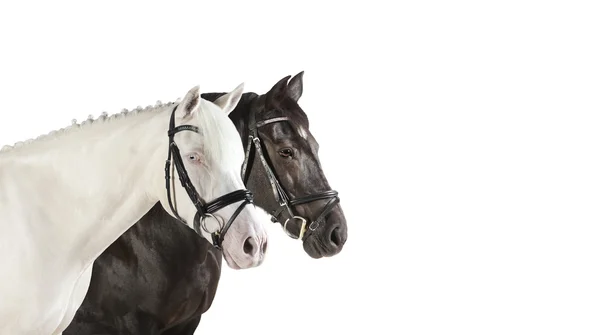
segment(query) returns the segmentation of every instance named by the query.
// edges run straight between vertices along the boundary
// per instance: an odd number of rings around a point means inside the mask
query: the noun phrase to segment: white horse
[[[240,137],[228,115],[239,102],[243,89],[242,85],[213,103],[201,98],[199,88],[193,87],[179,104],[158,104],[152,107],[88,121],[0,151],[0,335],[42,334],[61,334],[71,321],[87,292],[94,260],[113,242],[144,215],[158,200],[173,217],[177,215],[191,226],[198,210],[178,180],[179,172],[171,168],[171,197],[174,201],[175,214],[168,203],[165,176],[165,160],[170,149],[168,132],[172,113],[175,126],[188,125],[173,137],[192,185],[202,199],[211,200],[245,187],[240,175],[244,154]],[[220,243],[227,265],[236,269],[253,267],[262,264],[267,242],[265,226],[269,220],[265,212],[255,206],[247,206],[236,212],[243,202],[237,197],[206,221],[223,224],[231,218],[235,219]],[[202,229],[205,239],[214,236]]]

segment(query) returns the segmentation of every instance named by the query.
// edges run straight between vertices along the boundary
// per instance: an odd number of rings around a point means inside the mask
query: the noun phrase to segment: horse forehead
[[[232,122],[224,115],[223,124],[215,125],[211,128],[206,129],[205,135],[203,140],[207,145],[204,146],[206,151],[214,157],[221,164],[228,165],[241,163],[244,155],[240,136]]]
[[[242,143],[240,136],[232,121],[221,111],[218,111],[223,114],[218,116],[218,124],[215,125],[216,127],[208,129],[207,135],[210,139],[214,141],[214,146],[215,146],[226,152],[236,155],[240,154],[242,151],[241,147]]]
[[[211,146],[205,149],[213,151],[215,153],[216,158],[221,161],[222,164],[236,164],[242,160],[244,155],[241,140],[237,140],[233,141],[229,135],[226,141],[224,136],[220,141],[213,142]],[[239,138],[239,135],[235,134],[238,138]]]
[[[308,130],[302,125],[298,125],[297,128],[299,134],[304,140],[308,140]]]
[[[293,102],[294,103],[285,103],[275,107],[276,108],[268,108],[265,106],[263,106],[262,112],[259,118],[265,120],[273,119],[280,117],[284,117],[288,118],[290,126],[305,140],[308,140],[310,136],[308,117],[302,109],[297,103]]]
[[[197,115],[196,120],[200,129],[202,130],[203,136],[210,140],[215,141],[219,144],[227,144],[239,138],[239,135],[233,123],[225,113],[216,106],[209,102],[202,103],[202,110]]]

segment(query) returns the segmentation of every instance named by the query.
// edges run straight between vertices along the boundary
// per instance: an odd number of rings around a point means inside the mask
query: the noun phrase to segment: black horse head
[[[240,102],[239,107],[229,115],[236,124],[246,147],[247,163],[242,172],[249,189],[273,189],[272,193],[267,192],[255,193],[255,204],[270,212],[276,221],[281,223],[288,235],[303,240],[304,250],[313,258],[332,256],[338,254],[342,249],[347,238],[347,225],[336,191],[332,190],[321,166],[318,154],[319,144],[310,131],[308,117],[298,103],[303,91],[303,71],[290,79],[288,75],[274,85],[269,92],[260,96],[247,92],[245,99],[253,99],[250,104]]]

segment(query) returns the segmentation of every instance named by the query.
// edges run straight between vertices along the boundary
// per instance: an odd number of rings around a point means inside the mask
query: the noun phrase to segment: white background
[[[271,226],[269,255],[262,267],[243,271],[224,270],[216,299],[196,332],[206,334],[592,334],[600,333],[599,211],[600,191],[600,101],[600,12],[593,1],[367,1],[238,1],[148,2],[105,1],[94,3],[57,1],[3,1],[0,6],[0,144],[9,144],[43,134],[89,116],[181,98],[196,83],[205,92],[229,91],[243,80],[248,91],[263,93],[282,77],[305,70],[305,91],[300,103],[311,120],[311,130],[321,145],[322,164],[333,187],[339,191],[349,225],[349,239],[342,253],[330,259],[312,260],[275,225]]]

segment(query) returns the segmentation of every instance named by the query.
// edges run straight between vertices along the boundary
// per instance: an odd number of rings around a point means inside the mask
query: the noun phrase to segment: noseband
[[[285,209],[290,217],[283,223],[283,228],[287,235],[292,238],[301,240],[317,229],[327,216],[339,202],[338,192],[334,190],[330,190],[316,193],[294,199],[290,199],[270,166],[265,158],[266,153],[263,150],[258,132],[258,128],[276,122],[290,121],[289,117],[277,117],[257,122],[254,109],[250,107],[249,120],[249,135],[246,149],[245,158],[242,168],[242,177],[246,185],[251,170],[246,171],[249,165],[249,159],[253,146],[267,174],[268,179],[272,187],[275,198],[280,206],[271,213],[273,223],[277,222],[279,217]],[[329,199],[318,218],[310,223],[307,230],[307,220],[303,217],[294,214],[292,207],[297,205]],[[287,225],[290,220],[297,220],[301,223],[299,233],[297,236],[289,232]]]
[[[208,203],[204,203],[190,180],[182,160],[179,149],[174,141],[174,135],[179,132],[184,131],[189,131],[200,133],[199,128],[191,125],[182,125],[175,127],[175,112],[178,106],[176,106],[171,115],[168,134],[169,140],[169,146],[168,157],[165,164],[165,174],[167,194],[169,205],[176,218],[185,224],[185,221],[179,215],[173,205],[171,198],[170,176],[171,160],[173,162],[178,174],[181,184],[188,194],[194,205],[197,211],[194,217],[194,230],[199,234],[201,234],[200,228],[211,234],[213,245],[218,249],[222,249],[222,243],[225,235],[235,219],[247,204],[253,203],[253,194],[249,191],[245,189],[237,190],[224,195]],[[221,209],[239,201],[243,201],[236,210],[224,226],[223,222],[215,217],[214,213]],[[207,217],[211,217],[217,221],[220,229],[211,233],[207,230],[205,221]]]

